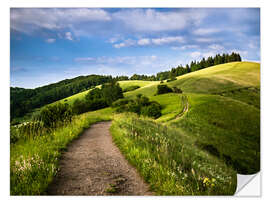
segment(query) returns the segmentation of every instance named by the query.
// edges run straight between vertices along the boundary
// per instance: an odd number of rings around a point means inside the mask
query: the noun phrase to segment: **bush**
[[[86,102],[83,100],[76,99],[73,104],[72,109],[75,114],[80,114],[86,112],[87,110]]]
[[[157,95],[162,94],[173,92],[173,90],[169,87],[166,85],[158,85],[157,88]]]
[[[70,122],[73,114],[71,109],[69,105],[68,104],[56,103],[58,104],[46,106],[41,110],[40,115],[40,119],[44,124],[45,127],[56,127],[58,123]]]
[[[86,99],[80,100],[78,99],[74,101],[72,108],[72,109],[75,114],[79,114],[84,113],[90,111],[96,110],[107,107],[108,106],[104,98],[95,98],[97,99],[89,100],[84,100]]]
[[[126,112],[131,112],[139,114],[137,115],[142,115],[154,118],[157,118],[161,116],[161,106],[159,103],[155,102],[150,102],[148,97],[143,96],[142,94],[138,94],[134,100],[123,99],[117,101],[112,104],[112,107],[116,108],[115,111],[119,113]]]
[[[155,118],[155,119],[161,116],[161,106],[160,104],[156,102],[152,102],[150,105],[142,107],[141,112],[142,115],[150,117]]]
[[[85,99],[93,105],[95,110],[98,108],[102,108],[105,107],[104,104],[105,102],[107,107],[108,106],[112,105],[112,103],[118,99],[123,98],[123,95],[122,90],[119,85],[118,83],[109,83],[107,84],[103,84],[101,88],[102,89],[97,88],[93,89],[94,90],[89,91],[85,97]],[[100,101],[101,105],[97,105]]]
[[[114,107],[114,108],[122,106],[128,103],[130,100],[126,99],[120,99],[112,103],[112,107]]]
[[[124,97],[123,94],[122,90],[118,83],[108,83],[110,84],[106,84],[102,85],[101,92],[102,90],[102,95],[108,106],[111,106],[113,102],[119,99]]]
[[[123,92],[126,92],[135,90],[141,87],[137,85],[132,85],[134,86],[130,86],[124,89]]]
[[[94,88],[94,89],[90,91],[86,94],[85,99],[89,101],[92,100],[99,99],[103,97],[101,89],[97,88]]]
[[[181,95],[182,91],[181,89],[176,87],[172,87],[174,93],[180,93]]]

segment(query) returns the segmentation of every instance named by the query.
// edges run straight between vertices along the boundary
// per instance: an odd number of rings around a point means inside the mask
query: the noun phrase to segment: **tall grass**
[[[176,129],[168,127],[145,118],[139,118],[132,114],[121,115],[115,116],[111,129],[111,131],[114,141],[130,163],[136,167],[145,180],[150,184],[152,191],[159,195],[230,195],[234,194],[236,187],[236,172],[229,167],[223,162],[210,154],[197,147],[194,143],[195,140],[181,133]]]
[[[111,119],[111,110],[108,108],[101,111],[91,112],[75,117],[71,123],[67,126],[60,127],[52,131],[46,133],[40,136],[29,137],[28,139],[21,139],[14,144],[11,144],[10,149],[10,195],[37,195],[46,194],[46,190],[50,182],[52,181],[58,170],[58,161],[62,151],[66,149],[68,143],[82,134],[85,129],[89,128],[92,124],[97,122]]]
[[[237,172],[241,174],[252,174],[258,172],[260,169],[260,112],[257,108],[239,101],[226,97],[212,95],[196,94],[187,94],[190,108],[188,112],[182,117],[171,122],[170,125],[178,129],[182,129],[189,137],[197,140],[196,142],[197,146],[211,153],[219,158],[224,160],[228,165],[232,165]]]

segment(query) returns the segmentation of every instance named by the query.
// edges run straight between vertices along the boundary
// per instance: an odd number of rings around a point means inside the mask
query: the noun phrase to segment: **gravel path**
[[[109,130],[111,122],[101,122],[91,126],[91,128],[85,131],[83,135],[78,139],[73,141],[69,146],[67,152],[64,152],[60,161],[60,170],[53,182],[48,189],[48,194],[51,195],[152,195],[153,193],[149,192],[149,187],[138,174],[135,168],[130,165],[120,152],[113,142]]]

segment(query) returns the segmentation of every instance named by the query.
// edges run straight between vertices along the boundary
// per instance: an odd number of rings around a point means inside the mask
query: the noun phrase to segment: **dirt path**
[[[185,104],[184,108],[181,113],[180,113],[174,118],[176,119],[182,117],[184,114],[185,113],[188,111],[189,106],[187,97],[185,95],[185,102],[184,102]]]
[[[48,187],[48,195],[152,195],[147,185],[138,174],[135,168],[130,165],[120,152],[113,142],[109,130],[111,122],[100,122],[100,123],[92,125],[80,138],[72,142],[68,147],[68,151],[63,153],[62,159],[60,161],[60,170],[53,183]]]

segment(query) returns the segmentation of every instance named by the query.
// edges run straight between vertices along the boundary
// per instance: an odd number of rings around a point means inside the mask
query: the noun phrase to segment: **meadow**
[[[139,94],[146,96],[152,101],[157,101],[162,107],[161,116],[155,120],[131,113],[116,114],[111,107],[79,115],[74,118],[71,124],[64,126],[42,136],[34,136],[28,139],[22,139],[11,145],[11,194],[44,194],[48,185],[58,171],[58,162],[62,150],[66,149],[67,144],[80,135],[84,129],[89,128],[93,123],[103,120],[112,120],[111,133],[114,141],[126,158],[137,170],[157,195],[233,195],[236,188],[236,174],[252,174],[260,171],[260,64],[249,62],[234,62],[207,68],[180,76],[174,81],[163,83],[171,87],[180,87],[183,93],[171,93],[156,95],[158,85],[161,81],[140,81],[132,80],[119,82],[121,88],[126,88],[132,86],[140,86],[140,88],[123,93],[126,99],[133,99]],[[66,102],[70,104],[78,98],[82,99],[89,90],[85,91],[56,102]]]

